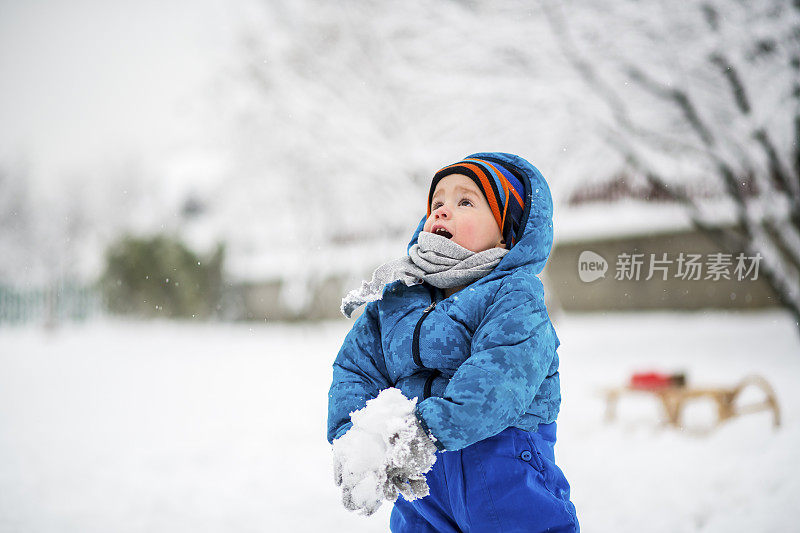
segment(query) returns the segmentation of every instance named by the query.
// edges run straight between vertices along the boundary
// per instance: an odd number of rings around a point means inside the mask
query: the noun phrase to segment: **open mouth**
[[[442,236],[448,239],[450,239],[453,237],[452,233],[451,233],[443,227],[439,226],[435,227],[434,226],[432,233]]]

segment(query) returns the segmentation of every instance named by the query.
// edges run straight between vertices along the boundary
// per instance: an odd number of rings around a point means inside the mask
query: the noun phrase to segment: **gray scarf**
[[[381,299],[384,286],[396,280],[401,280],[408,286],[425,282],[442,289],[464,286],[490,273],[509,250],[502,248],[493,248],[480,252],[473,252],[442,236],[427,232],[421,232],[418,236],[418,242],[410,248],[408,256],[384,264],[375,270],[370,281],[363,281],[360,287],[349,292],[342,301],[341,311],[346,317],[350,318],[354,310],[366,303]]]

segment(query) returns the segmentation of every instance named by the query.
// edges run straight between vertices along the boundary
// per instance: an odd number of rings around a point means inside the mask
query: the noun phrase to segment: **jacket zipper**
[[[419,344],[420,342],[420,333],[422,324],[431,311],[436,307],[437,303],[434,299],[429,306],[425,308],[422,315],[418,321],[415,327],[412,340],[412,354],[415,364],[421,368],[426,368],[421,361]]]
[[[436,377],[442,374],[438,369],[431,370],[431,372],[424,385],[423,394],[423,399],[427,399],[431,396],[432,388],[433,383]]]
[[[438,303],[435,298],[435,293],[432,289],[431,294],[431,303],[423,311],[422,315],[415,326],[412,342],[412,353],[415,364],[422,369],[428,369],[423,364],[421,360],[419,342],[420,344],[420,333],[422,324],[427,317],[435,308]],[[423,387],[423,399],[430,398],[433,382],[441,373],[438,369],[432,369]]]

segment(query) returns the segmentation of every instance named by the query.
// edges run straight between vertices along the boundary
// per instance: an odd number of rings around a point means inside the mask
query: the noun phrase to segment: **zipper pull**
[[[426,314],[430,312],[436,307],[437,303],[436,301],[433,301],[428,307],[424,309],[423,313]]]

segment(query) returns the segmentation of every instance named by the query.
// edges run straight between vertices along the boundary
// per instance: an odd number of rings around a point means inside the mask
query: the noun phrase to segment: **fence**
[[[0,284],[0,324],[21,324],[34,322],[55,323],[62,321],[79,321],[100,314],[102,310],[102,300],[99,293],[95,288],[68,282],[61,281],[44,288],[19,288]]]

